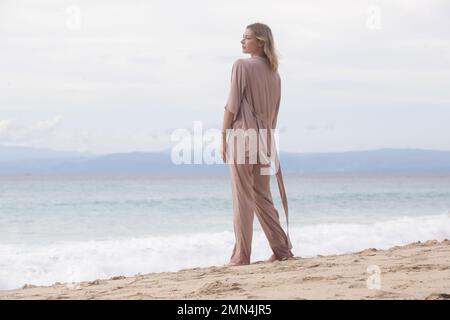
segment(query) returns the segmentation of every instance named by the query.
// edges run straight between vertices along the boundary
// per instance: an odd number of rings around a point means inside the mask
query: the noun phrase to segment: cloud
[[[50,119],[37,122],[38,123],[34,124],[30,130],[31,133],[36,132],[48,132],[54,130],[61,122],[62,118],[63,117],[59,115]]]
[[[39,121],[29,126],[26,126],[19,124],[12,120],[0,120],[0,142],[19,142],[21,143],[35,141],[46,138],[54,132],[62,120],[62,116],[58,115],[50,119]]]
[[[0,141],[7,141],[11,139],[11,131],[13,126],[11,120],[0,120]]]
[[[308,124],[305,126],[305,130],[310,131],[332,131],[335,129],[334,124],[330,123],[325,123],[327,124]]]
[[[265,0],[214,2],[203,0],[169,2],[165,1],[111,1],[108,5],[98,0],[56,1],[5,1],[0,2],[0,42],[2,76],[0,80],[2,117],[11,118],[23,114],[33,114],[33,122],[44,114],[67,116],[70,122],[53,119],[37,122],[27,128],[14,128],[16,122],[3,123],[0,135],[1,140],[23,140],[41,137],[40,144],[55,138],[52,129],[73,136],[73,140],[58,138],[60,146],[73,146],[77,140],[84,149],[85,144],[77,132],[88,130],[91,148],[129,150],[132,144],[125,139],[109,139],[119,127],[128,135],[150,128],[161,131],[176,127],[190,127],[194,120],[220,125],[227,94],[232,60],[248,56],[241,53],[240,40],[245,25],[257,21],[266,22],[271,26],[280,57],[280,73],[282,80],[282,105],[280,111],[279,126],[289,128],[284,136],[291,137],[293,145],[300,142],[296,138],[309,123],[321,123],[315,117],[315,110],[337,110],[333,117],[323,121],[338,124],[332,128],[323,123],[307,131],[316,134],[333,131],[333,138],[349,141],[342,128],[354,127],[356,121],[364,121],[357,132],[361,140],[371,140],[373,132],[368,129],[372,120],[355,118],[355,110],[362,110],[376,117],[378,108],[389,106],[392,111],[388,117],[398,124],[397,128],[383,131],[383,138],[387,145],[398,132],[405,129],[405,110],[413,105],[423,108],[436,108],[450,104],[450,93],[445,84],[450,82],[450,21],[446,16],[450,6],[445,0],[415,0],[343,1],[321,0],[313,2],[286,0],[279,3]],[[379,6],[381,17],[380,29],[369,29],[367,25],[370,5]],[[414,141],[436,141],[432,131],[410,138]],[[148,138],[136,138],[132,148],[148,150]],[[72,28],[77,10],[66,10],[74,5],[79,7],[80,27]],[[155,135],[152,140],[162,145],[168,141],[167,135]],[[335,140],[328,140],[326,144],[319,141],[315,148],[326,150]],[[429,118],[429,122],[437,122],[439,118]],[[441,134],[450,136],[450,128]]]

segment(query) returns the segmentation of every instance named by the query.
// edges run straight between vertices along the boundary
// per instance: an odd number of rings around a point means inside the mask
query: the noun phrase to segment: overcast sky
[[[417,148],[450,150],[450,2],[433,0],[339,1],[196,1],[129,1],[0,0],[0,144],[45,147],[62,150],[89,151],[98,153],[163,150],[175,145],[169,140],[173,130],[183,128],[192,130],[194,121],[202,121],[204,129],[221,128],[224,106],[227,98],[232,64],[236,59],[249,57],[241,51],[240,41],[246,25],[255,22],[267,23],[272,29],[280,59],[280,75],[282,79],[282,98],[278,124],[280,131],[280,148],[285,151],[312,152],[363,150],[378,148]]]

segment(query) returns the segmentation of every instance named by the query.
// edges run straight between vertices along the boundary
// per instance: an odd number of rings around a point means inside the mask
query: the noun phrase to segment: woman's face
[[[247,28],[244,33],[243,35],[243,39],[241,40],[242,48],[244,53],[255,54],[260,54],[260,53],[263,49],[263,43],[257,39],[256,38],[252,30]]]

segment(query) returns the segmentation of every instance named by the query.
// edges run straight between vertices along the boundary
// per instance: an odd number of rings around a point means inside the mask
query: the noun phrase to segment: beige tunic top
[[[236,129],[241,128],[245,130],[250,128],[257,129],[275,129],[280,105],[281,95],[281,80],[278,72],[271,70],[268,60],[264,57],[254,56],[255,57],[239,59],[235,61],[232,68],[231,81],[231,85],[228,97],[227,103],[224,108],[234,114],[232,125],[232,129]],[[289,236],[288,207],[286,194],[281,171],[281,167],[278,162],[278,169],[276,175],[282,201],[286,216],[287,228],[287,236],[290,248],[292,248]],[[271,144],[271,136],[269,133],[267,143],[268,153],[270,156]]]
[[[278,73],[271,70],[267,59],[259,56],[255,56],[251,58],[239,59],[232,66],[231,85],[227,103],[225,109],[233,113],[234,117],[232,125],[233,129],[237,128],[250,129],[248,128],[261,129],[263,128],[268,129],[276,127],[276,122],[280,104],[281,90],[281,81]]]

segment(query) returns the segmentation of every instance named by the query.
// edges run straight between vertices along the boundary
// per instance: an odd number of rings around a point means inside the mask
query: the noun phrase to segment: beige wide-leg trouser
[[[237,264],[249,264],[250,262],[253,231],[253,221],[255,212],[275,256],[280,260],[293,256],[289,246],[289,242],[286,234],[280,224],[279,215],[277,210],[274,206],[270,189],[270,179],[271,175],[262,175],[260,169],[264,166],[268,166],[261,164],[230,164],[233,202],[233,222],[235,234],[235,245],[230,259],[230,263]]]

